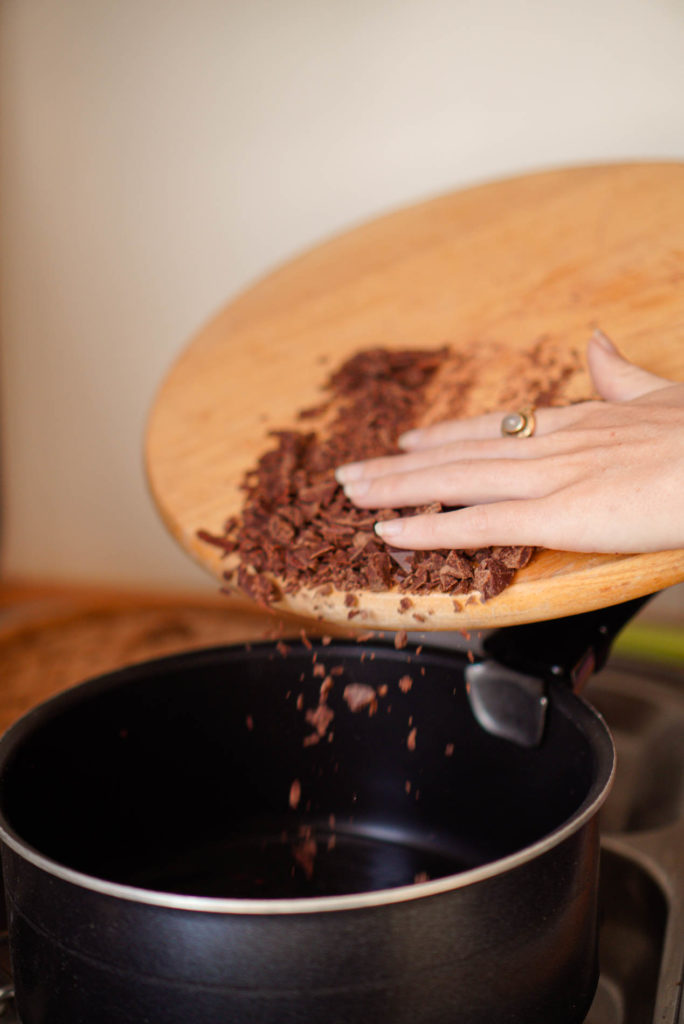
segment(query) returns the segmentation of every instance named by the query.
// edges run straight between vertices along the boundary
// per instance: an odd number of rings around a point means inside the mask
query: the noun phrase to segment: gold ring
[[[501,434],[506,437],[526,438],[533,435],[536,427],[536,419],[533,407],[526,407],[517,412],[509,413],[504,416],[501,422]]]

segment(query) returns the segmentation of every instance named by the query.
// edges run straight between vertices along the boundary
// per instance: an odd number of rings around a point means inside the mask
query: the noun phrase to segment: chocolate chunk
[[[308,709],[305,715],[306,721],[313,726],[320,738],[324,736],[329,726],[334,718],[334,712],[326,703],[321,703],[314,709]]]
[[[400,678],[398,684],[403,693],[407,693],[411,690],[413,683],[412,677],[407,674]]]
[[[406,630],[400,630],[395,634],[394,641],[394,645],[395,649],[400,650],[406,647],[408,641],[407,634]]]
[[[291,785],[289,795],[289,804],[292,809],[296,809],[299,805],[301,798],[301,782],[296,778]]]
[[[374,705],[377,706],[376,693],[375,689],[370,685],[357,683],[347,684],[344,690],[343,696],[349,707],[352,712],[357,712],[362,710],[366,707],[372,708]]]

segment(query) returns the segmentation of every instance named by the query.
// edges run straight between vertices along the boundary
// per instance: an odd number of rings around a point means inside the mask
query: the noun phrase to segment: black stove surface
[[[682,985],[684,966],[684,671],[645,666],[613,659],[587,689],[586,698],[603,714],[613,734],[618,752],[618,767],[615,784],[603,812],[600,899],[600,982],[585,1024],[684,1024]],[[20,1024],[12,1002],[7,944],[0,939],[0,1020],[5,1024]]]

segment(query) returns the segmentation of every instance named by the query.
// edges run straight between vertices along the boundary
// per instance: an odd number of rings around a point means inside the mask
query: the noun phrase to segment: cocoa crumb
[[[401,629],[395,634],[394,641],[394,645],[395,649],[400,650],[406,647],[408,641],[407,634],[406,630]]]
[[[308,650],[312,650],[312,644],[308,637],[304,628],[300,629],[300,636],[303,644]]]
[[[301,868],[305,875],[309,880],[313,877],[315,860],[317,853],[317,844],[310,831],[303,828],[300,838],[292,847],[292,853],[296,864]]]
[[[297,809],[301,799],[301,782],[296,778],[291,785],[289,795],[289,804],[292,809]]]

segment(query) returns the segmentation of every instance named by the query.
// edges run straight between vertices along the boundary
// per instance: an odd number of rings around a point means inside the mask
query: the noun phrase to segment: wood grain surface
[[[94,587],[14,585],[5,582],[0,589],[0,662],[2,666],[2,687],[0,691],[0,733],[37,703],[95,676],[152,659],[215,646],[298,638],[303,628],[312,637],[329,631],[336,636],[353,636],[352,630],[323,627],[287,614],[275,616],[257,607],[253,602],[208,591],[206,598],[190,593],[147,592]]]
[[[196,539],[198,528],[220,533],[223,520],[241,509],[240,481],[271,444],[267,431],[296,426],[296,412],[320,402],[326,376],[351,354],[371,346],[432,348],[445,343],[458,353],[485,343],[504,344],[512,354],[530,348],[541,335],[583,351],[595,325],[613,337],[625,355],[658,374],[684,381],[684,163],[658,163],[583,167],[535,174],[457,192],[386,215],[319,246],[279,268],[230,303],[188,344],[163,382],[150,413],[146,442],[146,464],[151,491],[164,522],[182,547],[219,579],[224,567],[218,550]],[[622,556],[543,551],[500,596],[486,602],[473,595],[457,608],[447,594],[417,598],[409,615],[400,613],[397,593],[362,594],[361,622],[371,628],[471,629],[516,624],[578,613],[655,591],[684,579],[684,551]],[[285,598],[281,608],[330,622],[346,623],[348,611],[339,592],[325,598],[302,590]],[[508,373],[505,358],[498,367],[503,381]]]

